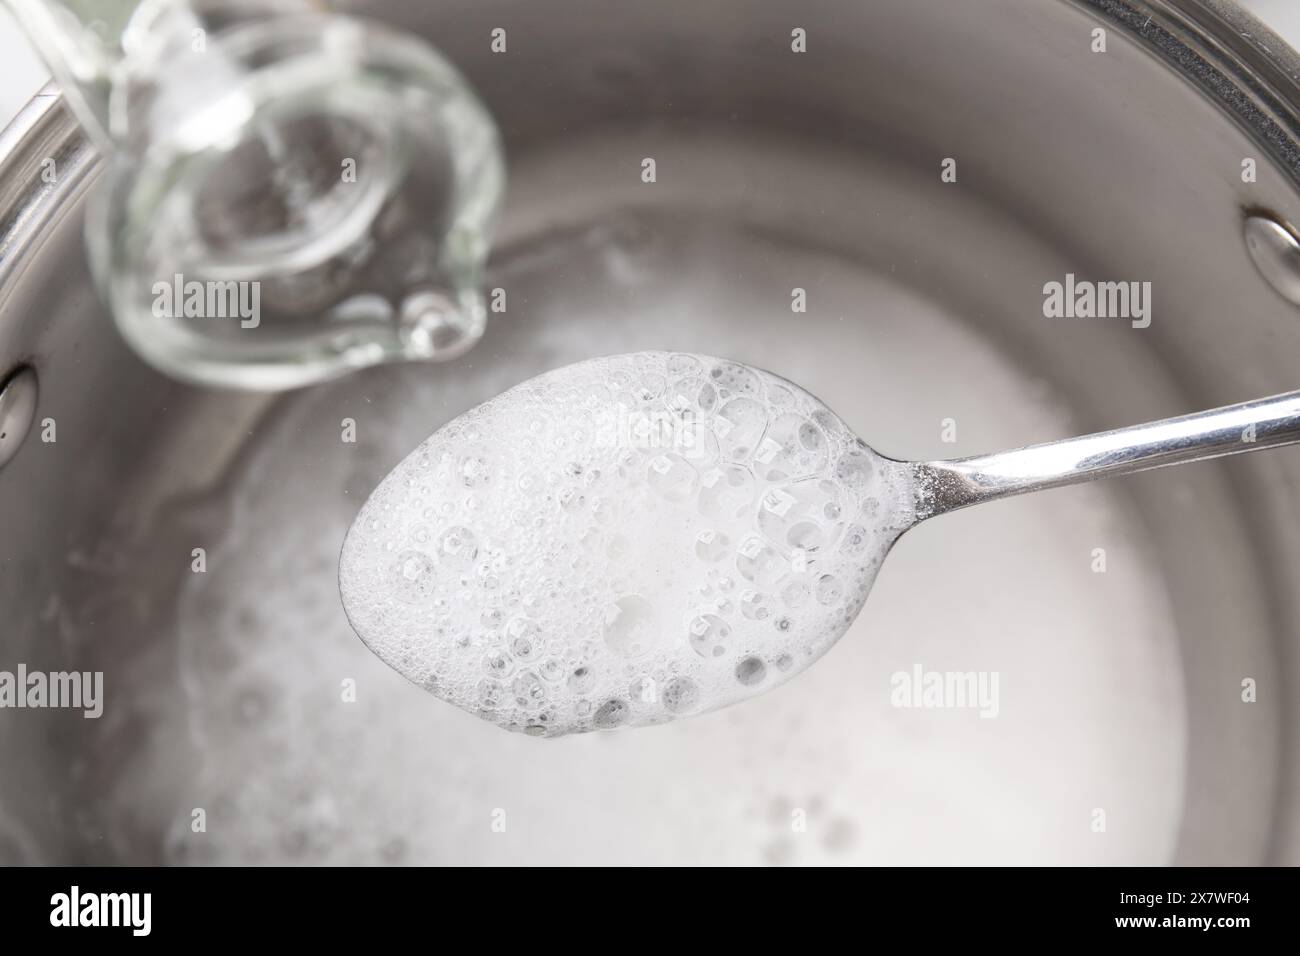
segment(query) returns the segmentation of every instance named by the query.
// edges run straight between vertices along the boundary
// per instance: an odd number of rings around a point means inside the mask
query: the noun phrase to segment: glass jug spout
[[[86,232],[91,265],[121,333],[142,357],[169,375],[204,385],[265,389],[293,388],[387,361],[448,358],[464,352],[482,335],[486,314],[480,283],[505,177],[499,135],[489,114],[457,71],[423,41],[381,25],[331,12],[312,0],[6,0],[42,52],[86,130],[108,154],[107,169],[87,207]]]

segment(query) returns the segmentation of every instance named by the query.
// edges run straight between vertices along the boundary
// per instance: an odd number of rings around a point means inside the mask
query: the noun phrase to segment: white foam
[[[367,645],[386,662],[434,694],[505,728],[543,735],[651,724],[722,707],[779,685],[822,655],[853,623],[887,549],[907,522],[901,489],[893,488],[876,456],[829,409],[794,384],[746,366],[698,355],[646,352],[581,362],[523,383],[440,428],[392,471],[366,502],[347,536],[340,563],[340,589],[350,621]]]

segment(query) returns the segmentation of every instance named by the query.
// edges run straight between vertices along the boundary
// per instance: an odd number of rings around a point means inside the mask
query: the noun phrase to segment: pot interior
[[[337,557],[346,528],[377,481],[439,425],[530,376],[588,357],[653,348],[706,353],[766,368],[812,390],[879,451],[898,458],[958,457],[1166,416],[1293,388],[1300,319],[1256,274],[1240,240],[1243,208],[1297,212],[1292,180],[1222,110],[1122,29],[1082,4],[998,0],[978,5],[892,0],[782,4],[665,2],[582,16],[576,0],[547,4],[353,4],[429,38],[468,74],[503,127],[511,180],[488,283],[507,297],[480,346],[450,364],[388,367],[276,398],[182,387],[145,368],[120,342],[86,274],[76,197],[47,222],[0,301],[0,358],[34,366],[57,441],[34,435],[0,475],[0,603],[12,624],[0,642],[0,666],[104,671],[104,717],[34,709],[0,714],[0,751],[24,772],[0,778],[0,859],[31,862],[788,863],[1239,863],[1288,856],[1296,848],[1282,698],[1294,687],[1297,452],[1288,449],[1008,500],[930,521],[902,537],[854,626],[826,658],[786,686],[726,711],[643,730],[541,741],[509,734],[435,700],[374,658],[352,633],[337,598]],[[1153,283],[1152,324],[1044,318],[1043,285],[1070,275]],[[901,707],[897,687],[919,671],[996,673],[996,707]],[[1240,182],[1243,156],[1258,158],[1259,182]],[[1090,52],[1091,29],[1109,29],[1107,53]],[[507,29],[507,54],[489,52],[492,28]],[[808,53],[790,51],[792,28],[807,29]],[[1264,688],[1255,704],[1240,699],[1245,678]],[[71,120],[54,104],[49,120],[68,136]],[[957,183],[940,181],[946,157],[957,158]],[[656,159],[656,182],[641,180],[644,158]]]

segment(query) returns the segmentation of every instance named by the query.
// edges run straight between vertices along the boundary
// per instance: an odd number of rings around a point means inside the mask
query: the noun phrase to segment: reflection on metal
[[[1243,232],[1247,251],[1260,273],[1278,294],[1293,304],[1300,305],[1300,241],[1292,230],[1268,214],[1253,213],[1246,217]]]
[[[5,466],[16,454],[23,442],[35,417],[38,391],[36,372],[25,365],[9,376],[0,387],[0,467]]]

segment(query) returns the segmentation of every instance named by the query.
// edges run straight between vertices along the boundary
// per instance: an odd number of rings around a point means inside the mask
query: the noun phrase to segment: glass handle
[[[114,70],[124,59],[123,40],[132,17],[143,0],[4,0],[26,35],[50,69],[81,124],[101,148],[109,147],[109,101]]]

